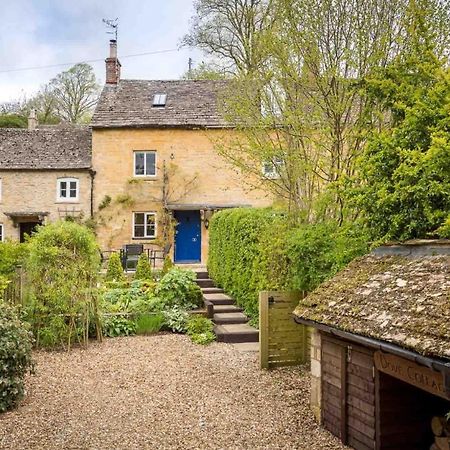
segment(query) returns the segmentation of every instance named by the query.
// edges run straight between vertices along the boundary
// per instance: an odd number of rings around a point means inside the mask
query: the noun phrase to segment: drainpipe
[[[90,215],[91,219],[93,219],[94,213],[94,180],[96,173],[97,172],[92,169],[89,169],[89,173],[91,178],[90,191]]]

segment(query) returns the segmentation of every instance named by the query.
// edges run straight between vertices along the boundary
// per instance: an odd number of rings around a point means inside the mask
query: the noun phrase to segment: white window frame
[[[65,177],[63,178],[58,178],[57,181],[57,202],[79,203],[79,197],[80,185],[79,180],[78,178],[70,177]],[[63,197],[61,195],[61,183],[66,181],[67,185],[67,192],[69,196]],[[76,182],[76,197],[70,197],[70,185],[71,182]]]
[[[133,160],[133,171],[134,177],[151,178],[153,178],[157,176],[157,151],[155,150],[134,150],[133,153],[134,153]],[[144,155],[144,174],[137,174],[136,171],[136,158],[137,154],[141,154],[142,152]],[[147,174],[147,159],[146,155],[149,153],[153,153],[154,155],[155,162],[154,167],[154,173],[152,174]]]
[[[0,242],[3,242],[5,240],[4,231],[4,225],[0,223]]]
[[[275,158],[263,162],[262,165],[262,173],[264,178],[269,179],[276,179],[280,178],[279,169],[284,163],[284,161],[280,158],[275,157]],[[272,169],[270,171],[266,170],[269,165]]]
[[[155,107],[165,107],[166,105],[167,98],[167,94],[161,93],[156,93],[158,94],[154,94],[153,99],[152,106]]]
[[[132,217],[132,235],[133,239],[155,239],[157,235],[157,215],[155,211],[134,211]],[[144,214],[144,236],[136,236],[135,233],[135,218],[136,214]],[[147,232],[147,217],[150,216],[154,216],[154,234],[152,235],[148,235]]]

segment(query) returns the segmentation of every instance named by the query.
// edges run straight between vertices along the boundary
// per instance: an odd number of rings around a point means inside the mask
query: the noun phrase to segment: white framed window
[[[284,162],[281,158],[277,157],[274,158],[263,162],[262,171],[264,177],[270,179],[276,179],[280,177],[280,169]]]
[[[133,238],[139,239],[154,238],[156,237],[156,212],[133,212]]]
[[[79,199],[79,180],[75,178],[59,178],[57,181],[57,201],[64,202],[77,202]]]
[[[167,94],[163,94],[159,93],[154,95],[153,100],[152,106],[155,107],[164,107],[166,104]]]
[[[4,240],[4,229],[3,224],[0,224],[0,242],[3,242]]]
[[[134,176],[140,176],[147,177],[156,176],[156,151],[134,151]]]

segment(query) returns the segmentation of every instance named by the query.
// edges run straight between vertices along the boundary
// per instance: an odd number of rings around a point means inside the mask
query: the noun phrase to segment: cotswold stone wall
[[[136,242],[150,244],[152,240],[137,240],[132,237],[132,222],[133,212],[156,212],[160,222],[162,216],[163,189],[166,184],[166,199],[169,203],[177,205],[177,209],[194,209],[191,205],[225,205],[268,206],[273,202],[265,192],[252,188],[251,181],[228,164],[214,149],[215,140],[234,132],[213,130],[146,129],[93,129],[93,168],[96,172],[94,198],[94,210],[99,223],[98,236],[102,250],[121,248],[124,244]],[[157,169],[155,177],[134,177],[134,151],[152,150],[157,152],[156,161]],[[202,262],[206,262],[208,243],[208,232],[202,223]],[[159,222],[157,230],[157,240],[161,238],[162,227]],[[165,163],[167,178],[165,184],[163,178],[163,167]]]
[[[19,239],[19,227],[15,227],[13,221],[4,213],[26,213],[37,212],[48,213],[44,221],[53,221],[63,218],[68,215],[81,215],[85,218],[90,218],[91,186],[91,178],[88,170],[70,170],[66,171],[54,170],[0,170],[1,187],[0,208],[0,222],[3,226],[4,238]],[[79,182],[79,199],[75,202],[58,202],[57,197],[57,178],[77,178]]]

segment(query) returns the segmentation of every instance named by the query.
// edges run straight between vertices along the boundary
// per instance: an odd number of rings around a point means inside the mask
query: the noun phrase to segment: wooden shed
[[[311,405],[322,425],[345,443],[358,450],[377,449],[450,450],[450,425],[446,424],[445,416],[450,412],[450,243],[446,241],[415,241],[404,244],[381,247],[371,254],[356,260],[345,269],[302,300],[293,315],[297,322],[314,328],[311,340]]]

